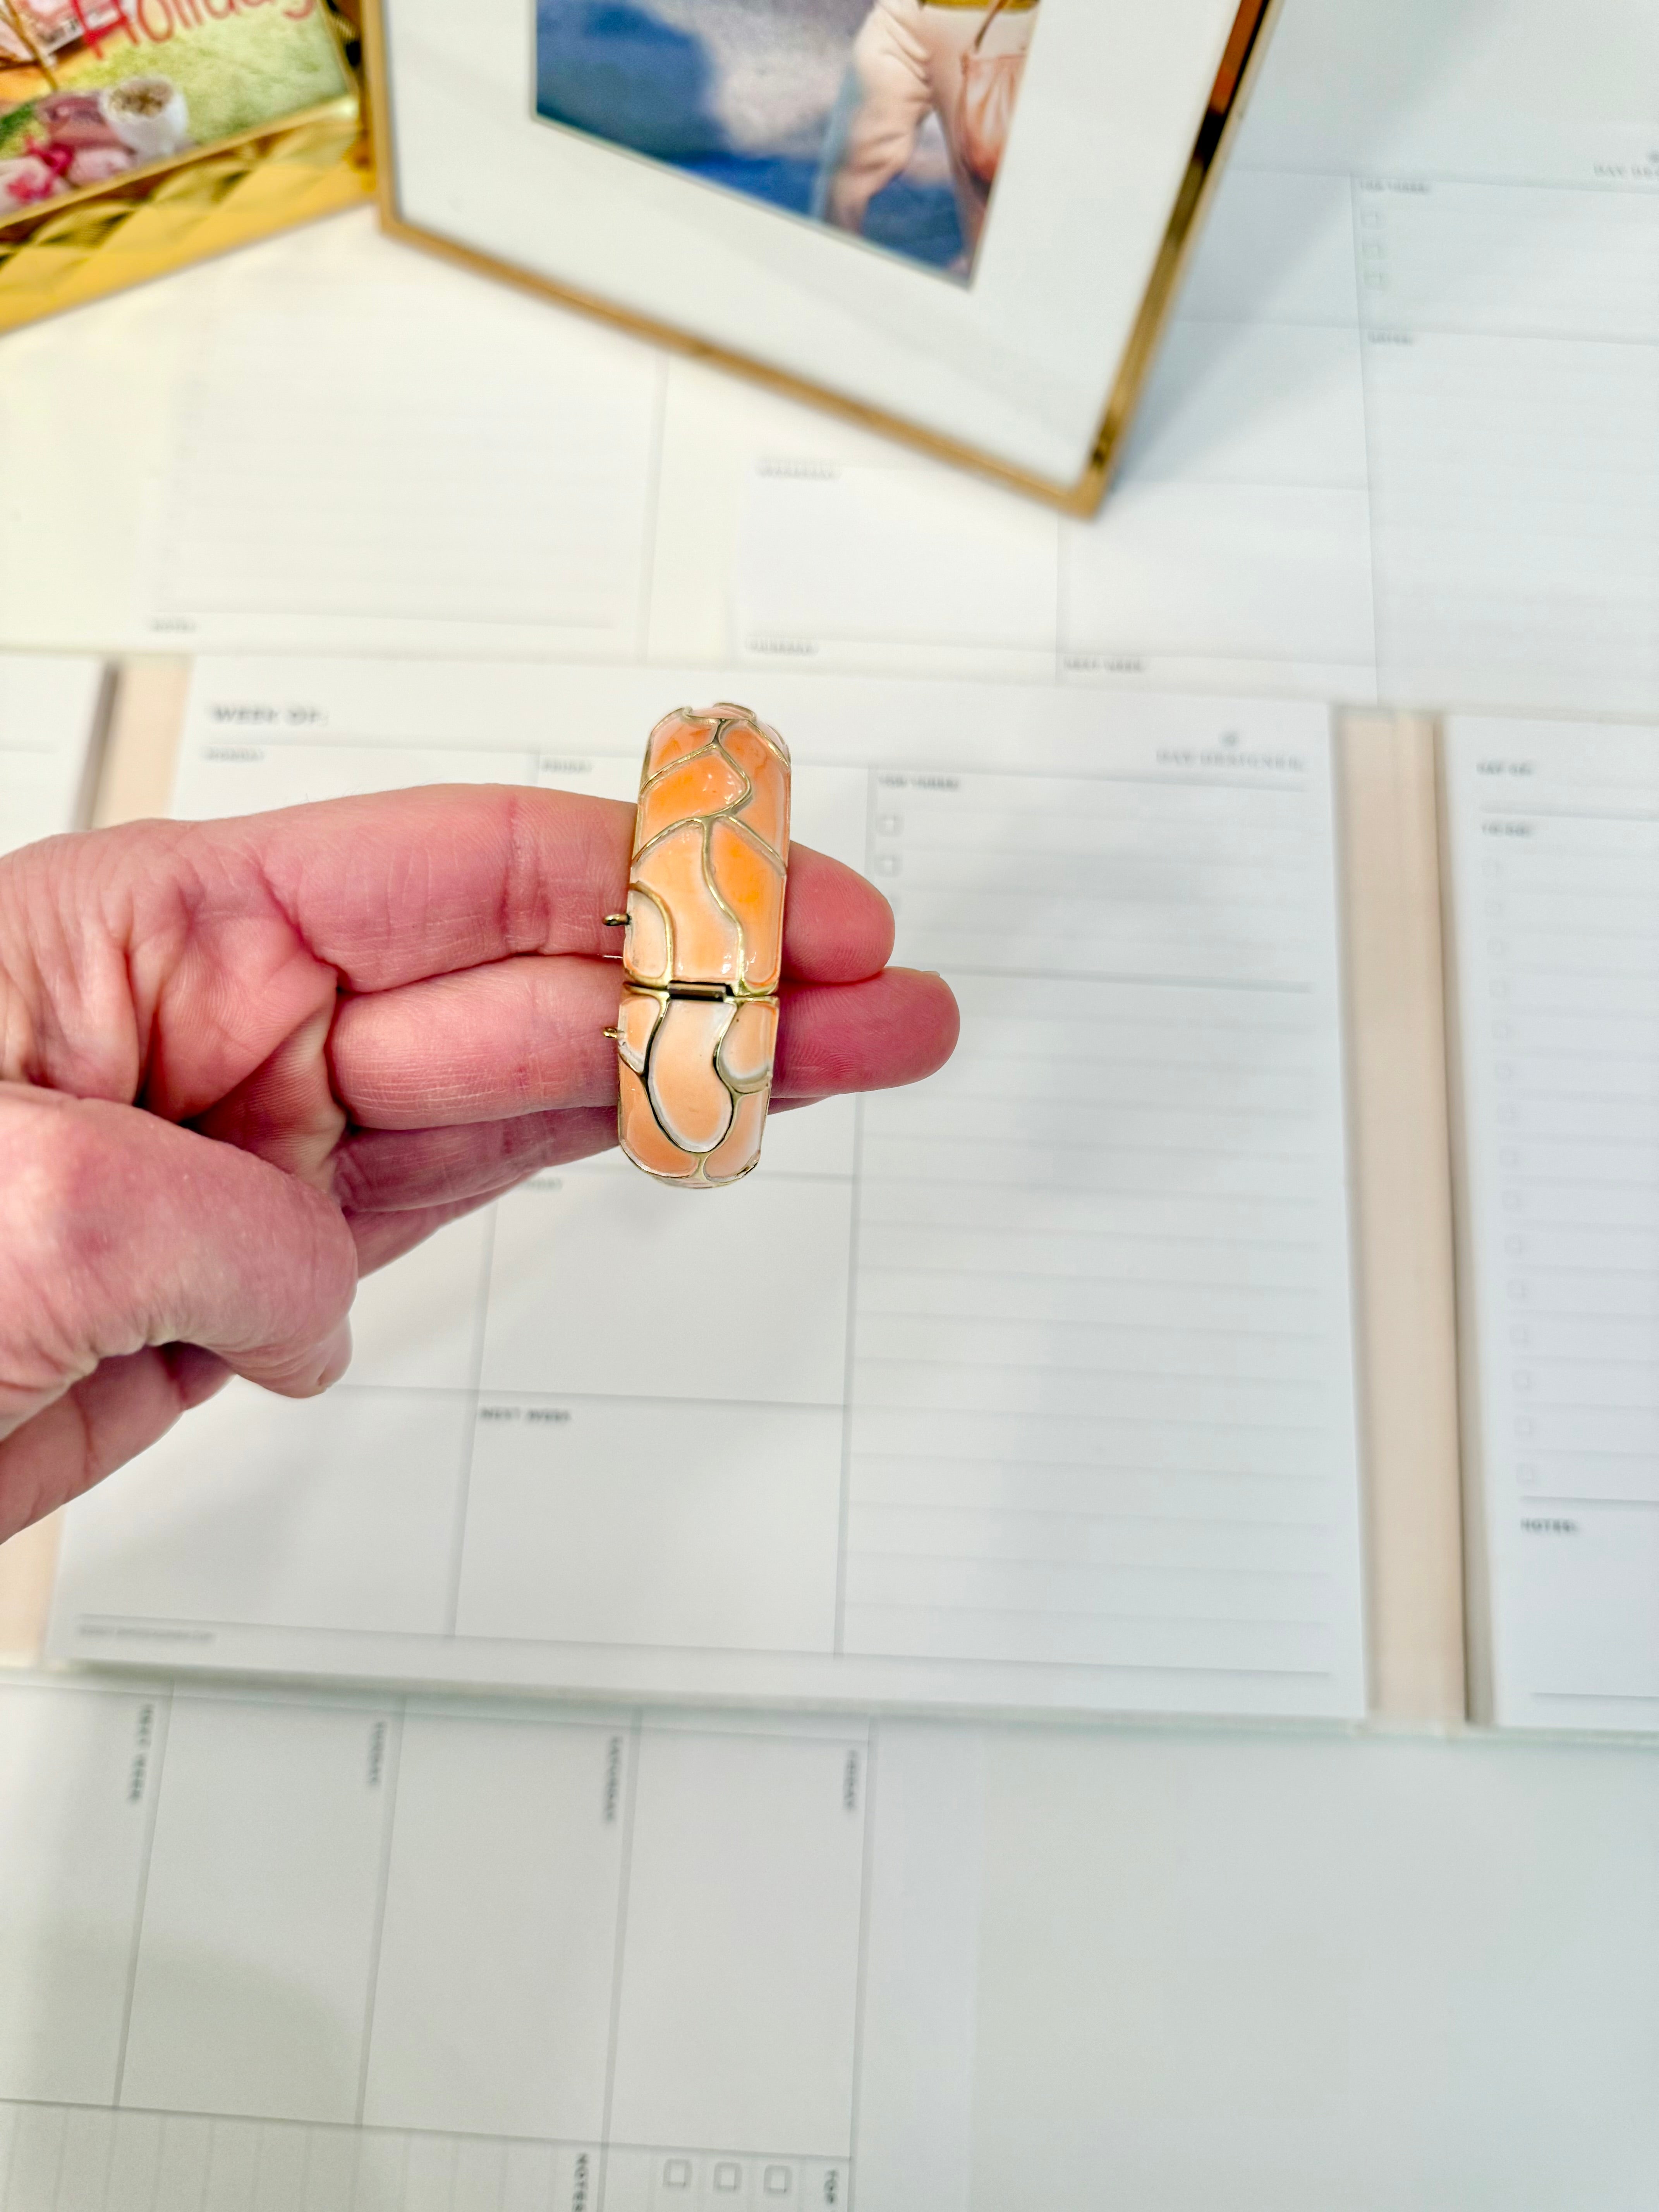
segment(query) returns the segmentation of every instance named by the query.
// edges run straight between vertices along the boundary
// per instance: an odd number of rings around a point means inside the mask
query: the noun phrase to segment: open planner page
[[[93,750],[98,732],[105,676],[103,663],[91,658],[0,654],[0,854],[79,826],[85,808]]]
[[[1416,2203],[1431,2173],[1443,2204],[1645,2206],[1659,2151],[1659,1986],[1638,1930],[1659,1913],[1659,1762],[1629,1745],[1353,1738],[1346,1733],[1011,1728],[546,1705],[0,1677],[0,2212],[992,2212],[1129,2203],[1139,2212],[1214,2212],[1218,2172],[1278,2212]]]
[[[1659,701],[1659,574],[1652,519],[1659,510],[1659,12],[1637,0],[1509,0],[1496,9],[1462,0],[1286,0],[1104,507],[1090,520],[1060,520],[777,403],[727,402],[714,380],[672,376],[665,410],[659,573],[708,565],[709,521],[733,501],[725,479],[743,477],[728,653],[775,665],[1037,674],[1103,687],[1249,689],[1345,700],[1641,713]],[[659,586],[653,631],[664,646],[680,607]]]
[[[161,649],[545,655],[1038,680],[1097,687],[1620,714],[1655,712],[1659,690],[1654,516],[1659,513],[1659,13],[1648,0],[1286,0],[1107,503],[1093,520],[1070,520],[872,434],[384,240],[366,210],[98,305],[95,345],[67,320],[13,333],[0,356],[0,510],[17,518],[0,544],[0,640]]]
[[[626,1709],[602,1717],[483,1714],[465,1709],[78,1689],[0,1680],[0,2207],[12,2212],[637,2212],[678,2203],[815,2211],[847,2203],[868,1798],[868,1727],[815,1722],[642,1723]]]
[[[1466,1393],[1476,1617],[1492,1717],[1503,1723],[1659,1730],[1659,730],[1467,718],[1452,721],[1446,735],[1462,1081],[1472,1373]]]
[[[305,1406],[234,1388],[72,1514],[51,1633],[57,1656],[662,1694],[1319,1715],[1356,1715],[1364,1704],[1329,732],[1322,709],[811,678],[771,678],[755,702],[795,750],[796,835],[872,874],[897,907],[900,960],[945,972],[963,1001],[964,1040],[949,1070],[921,1087],[774,1116],[761,1173],[704,1200],[655,1187],[614,1155],[544,1174],[364,1286],[347,1387]],[[198,666],[179,775],[178,810],[198,817],[426,781],[489,780],[634,795],[646,731],[676,702],[733,694],[731,676],[536,667],[208,661]]]
[[[51,323],[21,331],[0,366],[0,513],[15,520],[0,550],[0,640],[140,647],[634,654],[637,647],[662,361],[651,349],[381,240],[367,210],[263,243],[99,305],[93,344],[80,326]],[[111,359],[120,361],[122,404],[108,406]]]

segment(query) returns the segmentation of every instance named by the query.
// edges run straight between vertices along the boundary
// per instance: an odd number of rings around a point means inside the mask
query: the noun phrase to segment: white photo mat
[[[969,283],[942,282],[936,272],[537,114],[534,15],[528,0],[476,0],[462,20],[445,0],[380,0],[390,135],[385,187],[396,226],[866,409],[1058,490],[1083,477],[1137,325],[1239,9],[1229,0],[1044,0],[981,251]]]

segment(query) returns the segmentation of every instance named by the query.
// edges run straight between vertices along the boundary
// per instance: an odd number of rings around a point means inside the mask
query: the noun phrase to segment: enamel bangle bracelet
[[[688,1188],[720,1188],[750,1172],[759,1158],[772,1081],[789,831],[790,759],[782,738],[745,708],[723,702],[705,711],[678,710],[656,725],[647,744],[638,803],[626,915],[606,918],[626,925],[622,1000],[615,1035],[619,1059],[618,1137],[623,1152],[649,1176]]]

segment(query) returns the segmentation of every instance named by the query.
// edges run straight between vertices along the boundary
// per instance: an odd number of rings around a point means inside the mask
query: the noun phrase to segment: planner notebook
[[[25,1675],[0,1679],[0,2212],[952,2212],[1097,2203],[1103,2161],[1144,2212],[1208,2212],[1222,2171],[1282,2212],[1413,2203],[1644,2206],[1659,2152],[1659,1988],[1644,1935],[1659,1913],[1659,1763],[1644,1747],[1291,1732],[999,1728],[842,1716],[683,1712]]]
[[[1455,911],[1463,1166],[1466,1486],[1471,1520],[1471,1645],[1479,1708],[1519,1724],[1659,1729],[1659,729],[1455,718],[1446,732],[1449,850]]]
[[[55,1658],[632,1697],[1335,1718],[1437,1710],[1389,1689],[1386,1646],[1460,1632],[1452,1440],[1451,1182],[1457,1184],[1472,1710],[1510,1725],[1638,1729],[1659,1727],[1659,1492],[1652,1480],[1659,1375],[1644,1342],[1659,1274],[1659,1151],[1645,1132],[1659,1076],[1659,910],[1642,843],[1659,835],[1659,752],[1648,732],[1462,717],[1445,734],[1443,868],[1429,791],[1413,874],[1390,805],[1410,744],[1387,725],[1339,749],[1326,710],[1309,706],[814,677],[772,679],[762,703],[796,749],[798,835],[869,872],[895,902],[900,959],[945,972],[964,1009],[957,1056],[927,1085],[775,1118],[763,1174],[707,1207],[678,1205],[611,1156],[541,1174],[362,1288],[354,1369],[327,1399],[296,1406],[237,1385],[70,1514],[47,1646]],[[727,677],[508,665],[209,660],[196,665],[178,757],[176,811],[197,817],[421,781],[489,780],[632,795],[637,736],[670,700],[732,690]],[[765,1284],[764,1335],[731,1395],[721,1281]],[[646,1317],[665,1356],[642,1385],[616,1323]],[[1420,998],[1377,961],[1416,934]],[[1441,878],[1449,890],[1449,997],[1437,975]]]
[[[649,1184],[613,1155],[544,1174],[363,1287],[350,1381],[324,1401],[295,1406],[235,1387],[73,1515],[52,1632],[55,1656],[626,1694],[1358,1717],[1365,1704],[1329,731],[1322,709],[811,678],[773,682],[763,703],[794,748],[796,835],[869,872],[895,899],[902,959],[947,972],[963,1000],[965,1041],[949,1070],[924,1086],[775,1117],[763,1173],[703,1206]],[[633,795],[643,732],[672,701],[732,691],[720,674],[436,664],[198,663],[178,769],[177,811],[202,817],[416,782],[490,781]],[[725,1284],[763,1286],[735,1395]],[[642,1322],[662,1352],[646,1381],[629,1353]]]

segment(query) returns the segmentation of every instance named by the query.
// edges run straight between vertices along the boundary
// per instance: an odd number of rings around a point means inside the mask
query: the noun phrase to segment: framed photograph
[[[368,0],[364,21],[382,212],[387,230],[919,442],[1079,513],[1099,501],[1275,0]]]

